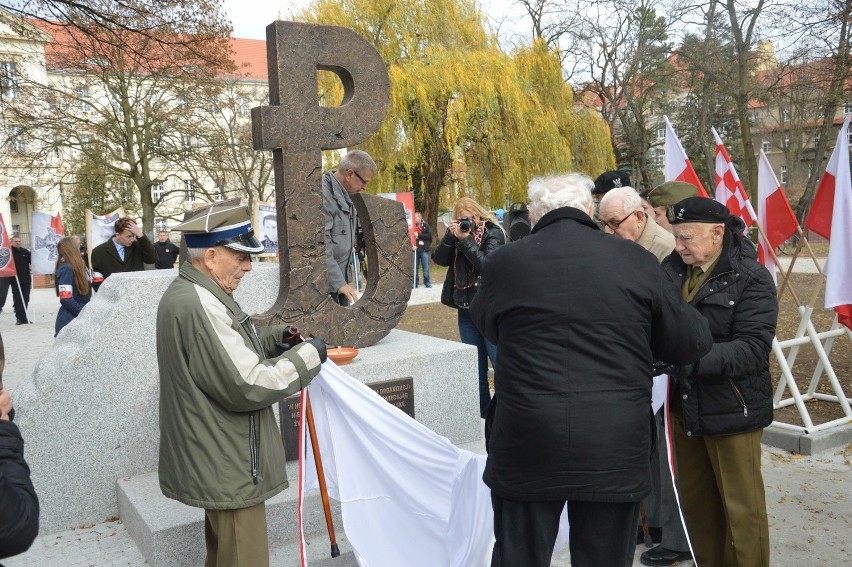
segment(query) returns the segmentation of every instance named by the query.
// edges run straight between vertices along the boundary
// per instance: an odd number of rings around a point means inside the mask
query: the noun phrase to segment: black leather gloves
[[[314,346],[318,351],[321,363],[324,363],[327,359],[327,347],[325,341],[319,338],[312,338],[304,341]]]

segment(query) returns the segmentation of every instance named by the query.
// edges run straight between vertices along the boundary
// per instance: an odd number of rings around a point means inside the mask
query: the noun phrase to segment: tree
[[[45,47],[48,67],[63,72],[54,82],[38,77],[22,78],[22,97],[4,110],[7,123],[19,124],[24,136],[33,142],[28,149],[30,163],[35,167],[56,166],[56,161],[77,159],[91,163],[102,160],[101,166],[108,177],[127,180],[137,191],[145,231],[153,231],[157,202],[152,195],[152,187],[162,182],[196,148],[186,126],[223,87],[217,76],[232,69],[228,38],[229,26],[219,18],[218,1],[204,2],[147,0],[132,3],[129,10],[123,2],[102,1],[82,6],[63,4],[70,22],[85,22],[91,19],[91,6],[95,6],[104,19],[84,27],[40,23],[42,27],[53,35],[53,41]],[[198,24],[198,41],[181,39],[193,35],[186,22]],[[73,168],[56,168],[64,171],[63,182],[73,181]],[[155,20],[145,19],[156,12]]]
[[[360,146],[376,158],[379,168],[371,185],[391,192],[421,185],[424,216],[434,227],[440,203],[449,205],[456,197],[469,194],[488,206],[504,206],[508,201],[525,199],[526,185],[531,177],[579,168],[593,174],[612,165],[612,151],[597,138],[607,132],[584,113],[573,113],[573,92],[562,79],[558,53],[540,41],[512,56],[501,52],[495,40],[484,31],[480,12],[472,0],[442,0],[426,3],[415,0],[347,0],[339,1],[319,0],[300,16],[306,21],[352,27],[376,47],[386,62],[391,80],[391,107],[380,131]],[[601,150],[577,160],[578,149],[588,145]]]
[[[588,6],[581,26],[571,32],[577,35],[576,45],[585,46],[584,50],[570,55],[587,62],[586,72],[591,79],[584,88],[600,100],[602,113],[609,126],[618,164],[632,169],[635,184],[650,187],[654,182],[649,153],[652,147],[660,143],[656,134],[660,119],[673,95],[674,83],[674,68],[669,60],[672,47],[668,39],[668,24],[664,17],[657,15],[653,0],[642,0],[638,3],[615,0]]]

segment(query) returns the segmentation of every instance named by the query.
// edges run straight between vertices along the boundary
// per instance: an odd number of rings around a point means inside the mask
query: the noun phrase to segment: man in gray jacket
[[[366,152],[359,150],[352,150],[341,159],[337,170],[324,172],[322,179],[323,201],[325,217],[325,235],[330,289],[329,294],[341,305],[350,305],[358,299],[355,289],[349,282],[353,279],[353,251],[358,220],[351,196],[361,191],[367,186],[376,170],[376,163]]]
[[[185,504],[205,509],[206,566],[268,566],[269,556],[264,502],[287,487],[284,448],[271,405],[305,387],[317,375],[327,353],[322,339],[313,339],[289,349],[283,344],[285,325],[275,325],[257,329],[232,297],[243,276],[252,269],[250,254],[262,253],[263,247],[254,236],[247,207],[215,205],[202,214],[174,228],[185,233],[189,261],[184,263],[159,303],[157,318],[157,352],[160,381],[160,436],[159,477],[162,494]]]

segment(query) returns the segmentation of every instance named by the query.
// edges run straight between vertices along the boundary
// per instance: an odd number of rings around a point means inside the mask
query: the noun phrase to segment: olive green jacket
[[[303,343],[284,353],[276,343],[282,339],[284,325],[277,325],[257,330],[235,301],[207,276],[186,262],[160,300],[157,317],[157,352],[160,380],[160,431],[159,480],[163,495],[188,505],[209,509],[236,509],[252,506],[273,496],[287,487],[284,448],[272,407],[275,402],[305,387],[320,370],[319,354],[311,344]]]

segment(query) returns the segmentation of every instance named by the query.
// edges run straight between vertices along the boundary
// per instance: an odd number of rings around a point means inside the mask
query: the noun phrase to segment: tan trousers
[[[725,436],[701,437],[688,437],[685,433],[682,417],[672,412],[672,425],[682,508],[697,564],[701,567],[769,567],[769,538],[764,486],[761,471],[761,441],[762,430]]]
[[[262,502],[252,507],[232,510],[205,510],[205,537],[207,553],[205,567],[269,567],[269,554],[265,508],[265,504]]]

